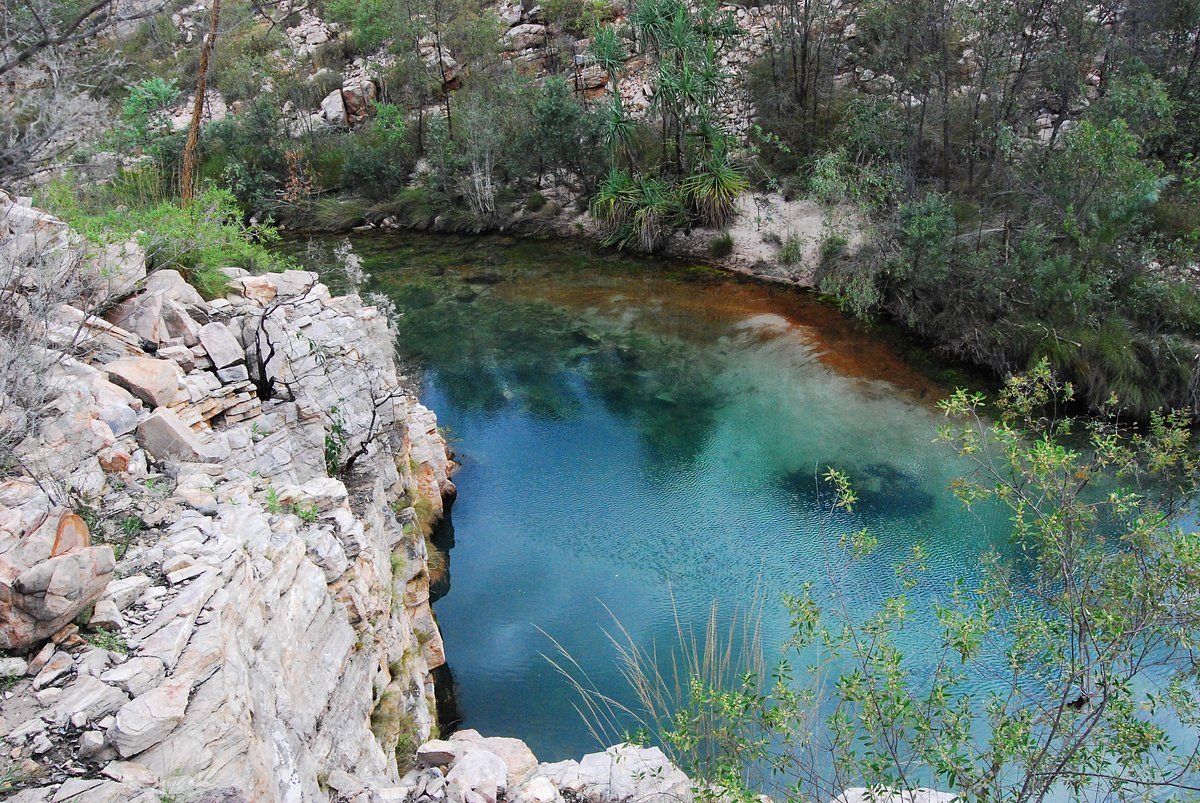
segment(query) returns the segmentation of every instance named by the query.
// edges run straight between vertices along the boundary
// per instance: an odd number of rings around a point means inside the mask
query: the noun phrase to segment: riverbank
[[[824,260],[831,256],[852,256],[867,243],[863,223],[846,210],[826,208],[812,200],[790,199],[777,192],[748,192],[736,199],[734,216],[726,227],[719,229],[697,228],[675,230],[655,256],[698,262],[723,270],[767,282],[806,289],[818,289]],[[373,204],[358,198],[326,199],[319,211],[281,222],[280,230],[294,236],[409,230],[434,233],[476,235],[492,233],[535,238],[579,239],[601,246],[607,237],[603,228],[586,210],[586,199],[575,195],[566,186],[546,186],[530,191],[526,197],[501,206],[493,218],[486,221],[457,209],[443,210],[417,203]]]

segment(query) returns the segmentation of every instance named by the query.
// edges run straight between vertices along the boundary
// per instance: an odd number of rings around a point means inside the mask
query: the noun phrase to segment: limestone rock
[[[247,367],[241,364],[216,369],[216,373],[221,382],[225,384],[232,384],[244,382],[249,379],[249,375]]]
[[[507,768],[503,760],[495,754],[483,749],[473,749],[467,751],[455,761],[446,777],[447,784],[453,785],[457,781],[466,788],[477,793],[488,803],[495,803],[500,792],[507,789]]]
[[[335,89],[320,102],[321,114],[324,120],[334,127],[345,127],[348,123],[347,112],[341,89]]]
[[[169,336],[163,320],[163,309],[164,299],[158,295],[143,294],[126,300],[115,306],[104,315],[106,321],[136,335],[144,341],[158,345]]]
[[[548,778],[539,775],[532,778],[513,792],[509,799],[514,803],[562,803],[563,799],[558,789]]]
[[[64,395],[48,419],[44,444],[70,461],[61,478],[96,496],[109,516],[139,516],[146,530],[128,545],[116,581],[109,570],[63,574],[62,564],[92,558],[95,550],[68,511],[55,509],[33,483],[0,481],[0,578],[6,602],[17,594],[56,614],[95,601],[91,624],[120,627],[133,653],[127,658],[82,644],[76,627],[42,622],[23,608],[0,603],[0,631],[22,616],[62,643],[46,645],[30,664],[0,664],[3,671],[29,674],[0,700],[0,734],[27,755],[36,739],[56,781],[17,798],[157,803],[158,794],[139,785],[157,775],[165,792],[176,786],[193,803],[327,799],[322,777],[355,802],[415,800],[418,789],[440,803],[487,803],[524,773],[528,752],[515,766],[499,744],[466,744],[451,789],[438,769],[397,780],[396,758],[370,732],[372,708],[382,692],[413,717],[419,737],[431,733],[431,667],[441,660],[440,636],[431,614],[424,550],[410,544],[388,504],[407,489],[441,515],[449,462],[433,413],[400,395],[379,410],[382,436],[360,460],[352,502],[343,483],[324,478],[325,412],[336,405],[349,428],[367,425],[375,382],[398,387],[392,338],[383,316],[354,296],[334,299],[315,274],[299,271],[253,277],[231,269],[228,295],[207,303],[174,271],[151,273],[120,309],[144,318],[129,330],[85,315],[83,302],[56,315],[53,348],[67,348],[73,333],[86,332],[88,352],[63,354]],[[261,402],[244,379],[256,328],[269,311],[266,324],[280,352],[263,373],[283,380],[276,398]],[[350,66],[339,101],[350,124],[368,109],[373,92],[364,61]],[[67,246],[66,226],[44,215],[19,213],[12,219],[29,234],[22,247]],[[269,512],[265,495],[266,487],[294,489],[295,503],[318,512],[315,522]],[[148,474],[147,455],[179,481],[169,495],[133,483]],[[107,778],[82,779],[115,758],[131,759],[147,769],[113,764]],[[124,365],[163,372],[164,382],[131,372]],[[527,803],[547,803],[544,790],[534,783]],[[56,653],[74,653],[74,668],[63,671]],[[400,547],[403,569],[395,573],[388,559]],[[0,239],[9,226],[0,192]],[[194,5],[179,12],[181,21],[200,16]],[[34,693],[31,681],[53,661]],[[151,584],[165,563],[170,576]]]
[[[27,669],[27,674],[35,677],[54,655],[57,649],[56,645],[52,642],[46,644],[34,655],[33,659],[29,661]]]
[[[122,783],[126,783],[137,786],[155,786],[158,782],[158,776],[143,765],[135,762],[125,761],[112,761],[103,768],[102,775]]]
[[[376,88],[374,82],[367,78],[360,78],[347,81],[342,85],[342,98],[349,120],[356,121],[363,118],[376,98]]]
[[[218,462],[225,456],[224,452],[215,446],[203,443],[199,438],[178,416],[173,410],[160,408],[138,426],[136,435],[139,445],[144,449],[157,461],[175,461],[213,463]]]
[[[658,747],[645,748],[622,743],[601,753],[588,754],[580,762],[568,761],[542,765],[538,773],[554,782],[563,793],[569,792],[580,800],[589,803],[622,803],[627,800],[642,803],[681,803],[692,800],[692,783],[688,777],[671,763]]]
[[[96,602],[89,624],[91,628],[113,631],[120,631],[125,625],[124,620],[114,601],[110,599],[101,599]]]
[[[206,350],[215,368],[220,369],[243,363],[245,359],[245,354],[241,346],[227,327],[219,323],[209,323],[199,329],[199,340]]]
[[[61,697],[55,704],[52,714],[53,721],[60,727],[64,726],[69,722],[78,727],[116,711],[129,702],[129,698],[123,692],[89,675],[79,675],[65,690]]]
[[[148,588],[152,585],[152,581],[146,575],[136,574],[129,577],[110,581],[103,593],[102,598],[112,601],[118,610],[124,610]]]
[[[465,745],[445,740],[438,739],[425,742],[417,749],[416,757],[419,762],[427,766],[440,767],[448,765],[456,759],[460,753],[465,752]]]
[[[169,404],[176,399],[180,378],[179,369],[173,362],[140,357],[128,357],[119,359],[104,365],[103,369],[114,383],[126,389],[150,407],[161,407]]]
[[[0,678],[10,678],[19,677],[24,676],[29,666],[23,658],[12,656],[14,657],[0,657]]]
[[[158,686],[164,678],[165,672],[163,663],[159,658],[146,656],[137,656],[103,673],[99,678],[105,682],[117,686],[135,697],[143,694]]]
[[[113,728],[109,732],[109,737],[121,756],[126,757],[135,755],[159,743],[183,720],[192,684],[185,679],[172,679],[166,681],[160,686],[138,697],[119,709]]]
[[[55,633],[99,597],[108,583],[114,569],[114,555],[110,546],[96,546],[45,560],[23,571],[11,582],[0,577],[0,649],[23,649]]]
[[[520,51],[542,46],[546,40],[546,26],[539,24],[526,23],[514,26],[507,31],[504,38],[505,49],[509,51]]]
[[[538,765],[538,760],[528,746],[519,739],[504,737],[483,737],[472,728],[455,732],[450,739],[450,744],[457,746],[465,745],[486,750],[500,757],[506,765],[508,788],[516,787],[532,774]]]
[[[119,298],[133,291],[141,281],[146,278],[146,257],[145,252],[135,239],[122,243],[110,243],[93,256],[95,268],[101,285],[96,300],[101,303],[105,300]]]
[[[145,292],[149,295],[156,295],[175,302],[192,309],[203,309],[207,306],[198,291],[188,283],[178,271],[172,270],[159,270],[149,275],[145,283]]]
[[[157,341],[164,344],[168,340],[179,343],[183,346],[190,348],[196,346],[199,341],[199,334],[201,326],[181,303],[167,299],[162,302],[161,313],[161,319],[167,340]],[[160,351],[158,356],[165,356]]]
[[[70,779],[63,784],[50,800],[50,803],[106,803],[159,803],[162,799],[159,793],[153,790],[145,790],[132,785],[104,779]]]
[[[183,345],[160,347],[156,354],[159,358],[172,360],[177,364],[185,375],[194,369],[195,365],[195,356],[190,348]]]
[[[59,650],[51,658],[33,680],[32,687],[35,691],[44,688],[59,679],[75,666],[75,662],[69,654]]]
[[[90,545],[90,536],[86,524],[79,516],[64,508],[57,507],[46,510],[31,511],[31,521],[26,525],[14,522],[15,534],[20,536],[15,544],[0,555],[0,566],[6,574],[17,573],[47,559],[69,553]]]
[[[138,422],[137,413],[131,407],[122,405],[107,405],[99,409],[99,419],[108,425],[115,438],[135,431]]]
[[[107,744],[103,732],[96,730],[89,730],[84,732],[80,736],[80,745],[79,754],[81,758],[94,758],[103,755],[107,748]]]
[[[99,648],[92,647],[85,650],[77,656],[77,669],[78,673],[99,677],[111,666],[124,660],[124,656],[119,653],[109,651]]]

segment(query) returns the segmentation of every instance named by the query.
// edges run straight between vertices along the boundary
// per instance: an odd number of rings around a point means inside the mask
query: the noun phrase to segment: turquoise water
[[[461,726],[523,738],[543,761],[574,757],[598,747],[575,708],[579,698],[546,659],[561,642],[601,691],[629,700],[605,632],[618,620],[639,645],[669,650],[676,640],[676,616],[685,628],[703,626],[714,600],[726,617],[763,599],[763,642],[772,661],[788,633],[781,597],[809,582],[820,596],[838,588],[858,616],[898,589],[893,566],[918,542],[928,549],[928,574],[912,595],[916,610],[926,611],[957,577],[970,574],[989,545],[1004,549],[1005,522],[994,512],[966,512],[946,488],[966,467],[934,440],[941,418],[934,404],[947,390],[909,366],[886,332],[868,331],[813,297],[715,276],[709,271],[589,251],[579,246],[402,236],[355,241],[374,285],[398,304],[401,352],[421,368],[423,398],[450,432],[462,468],[455,478],[460,494],[438,542],[449,548],[449,590],[435,605],[454,679]],[[939,647],[929,615],[917,615],[901,637],[915,669],[934,659]],[[847,472],[861,498],[852,516],[831,516],[829,488],[818,478],[831,465]],[[880,550],[863,561],[850,562],[838,544],[840,536],[866,525],[880,538]]]

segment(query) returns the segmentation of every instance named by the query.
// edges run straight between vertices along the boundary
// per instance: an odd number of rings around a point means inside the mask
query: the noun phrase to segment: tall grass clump
[[[703,625],[698,629],[683,622],[672,595],[675,630],[675,642],[661,652],[658,645],[643,646],[612,612],[613,626],[605,631],[624,681],[633,697],[626,703],[598,688],[582,665],[557,641],[548,635],[557,654],[545,657],[578,694],[577,710],[593,738],[602,746],[622,741],[658,741],[674,763],[689,772],[699,772],[727,754],[732,744],[728,738],[729,718],[718,690],[739,689],[745,694],[759,695],[766,691],[764,684],[768,675],[762,644],[762,601],[757,596],[747,608],[725,618],[714,601]],[[686,722],[679,714],[687,712]]]
[[[280,237],[270,224],[247,224],[232,192],[211,185],[202,190],[191,204],[183,207],[172,196],[168,188],[151,174],[125,171],[117,182],[83,191],[66,180],[49,184],[39,203],[60,217],[93,244],[104,245],[135,240],[146,252],[148,270],[176,269],[203,294],[211,298],[223,293],[227,280],[220,268],[237,267],[257,273],[282,270],[290,266],[289,260],[269,249]]]

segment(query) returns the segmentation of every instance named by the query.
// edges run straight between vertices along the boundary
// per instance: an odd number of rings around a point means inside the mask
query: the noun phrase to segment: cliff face
[[[0,667],[7,687],[0,709],[7,772],[22,788],[14,800],[188,800],[226,789],[225,800],[328,800],[327,778],[336,772],[378,791],[398,782],[397,747],[410,754],[434,729],[432,670],[445,661],[430,606],[425,530],[442,512],[451,464],[434,415],[406,393],[394,367],[392,337],[385,319],[355,296],[333,298],[311,273],[232,278],[227,296],[208,303],[173,272],[147,274],[137,245],[86,251],[58,221],[0,194],[0,248],[4,248],[5,337],[22,332],[30,359],[0,390],[0,414],[14,456],[0,489]],[[47,290],[46,282],[68,272],[84,279]]]

